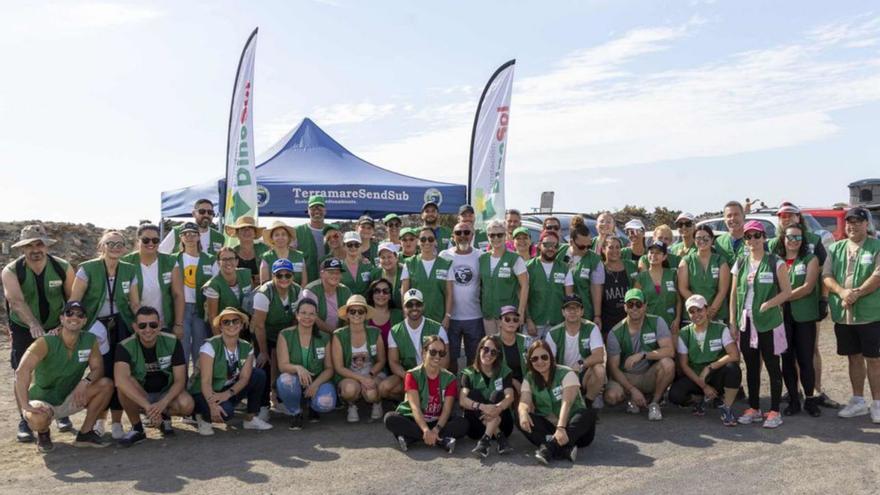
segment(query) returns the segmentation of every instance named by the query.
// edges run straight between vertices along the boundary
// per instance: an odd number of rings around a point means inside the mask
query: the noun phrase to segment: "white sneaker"
[[[383,415],[382,403],[374,403],[372,407],[370,418],[372,420],[377,420],[382,419]]]
[[[872,422],[876,424],[880,424],[880,400],[874,400],[872,405],[870,409],[870,413]]]
[[[268,423],[270,420],[270,412],[269,407],[261,407],[257,416],[264,422]]]
[[[359,422],[360,418],[359,417],[358,409],[356,404],[351,404],[348,406],[347,419],[348,423],[354,423]]]
[[[102,419],[97,419],[93,427],[93,431],[100,437],[104,435],[105,431],[105,427],[104,420]]]
[[[846,406],[838,412],[838,416],[842,418],[850,418],[869,414],[869,407],[865,400],[852,397]]]
[[[123,438],[125,434],[124,430],[121,423],[111,423],[111,435],[114,440],[119,440]]]
[[[659,421],[663,419],[659,404],[655,402],[651,402],[648,407],[648,420],[653,421]]]
[[[204,421],[200,415],[196,415],[196,420],[198,433],[203,436],[210,436],[214,434],[214,431],[211,422]]]
[[[273,428],[273,426],[267,422],[263,420],[256,414],[251,420],[247,420],[243,422],[244,429],[255,430],[269,430]]]

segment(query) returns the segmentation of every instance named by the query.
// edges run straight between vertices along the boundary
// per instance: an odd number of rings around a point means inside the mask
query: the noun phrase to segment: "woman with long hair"
[[[459,402],[469,425],[468,436],[479,441],[471,453],[483,458],[488,456],[492,440],[496,442],[498,454],[505,454],[513,450],[507,441],[513,429],[513,418],[510,408],[514,401],[514,391],[510,369],[503,365],[501,340],[498,336],[485,336],[479,341],[477,356],[471,366],[462,370],[460,379]]]

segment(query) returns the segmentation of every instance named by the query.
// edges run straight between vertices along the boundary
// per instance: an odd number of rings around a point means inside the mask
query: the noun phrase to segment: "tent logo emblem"
[[[430,202],[436,203],[439,207],[442,203],[443,198],[441,193],[438,189],[434,188],[430,188],[425,191],[423,199],[425,203]]]
[[[270,195],[268,189],[261,185],[257,185],[257,199],[259,207],[265,207],[268,203],[270,199]]]

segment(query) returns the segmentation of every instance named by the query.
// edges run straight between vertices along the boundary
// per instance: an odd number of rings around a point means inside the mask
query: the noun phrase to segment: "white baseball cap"
[[[363,242],[359,233],[353,231],[349,231],[344,234],[343,239],[343,244],[346,244],[350,242],[356,242],[360,244]]]
[[[423,299],[423,295],[421,291],[417,289],[412,288],[404,293],[403,302],[404,305],[411,300],[416,300],[420,302],[424,302]]]
[[[640,219],[632,219],[626,223],[623,230],[631,230],[629,229],[638,230],[646,231],[645,227],[643,223]]]

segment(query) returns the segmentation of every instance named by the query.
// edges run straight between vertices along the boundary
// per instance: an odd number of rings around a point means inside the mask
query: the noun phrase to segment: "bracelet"
[[[561,426],[557,425],[556,428],[557,430],[561,429],[565,430],[566,427],[565,426]]]
[[[475,401],[472,401],[472,410],[476,411],[480,409],[479,408],[481,404]]]

